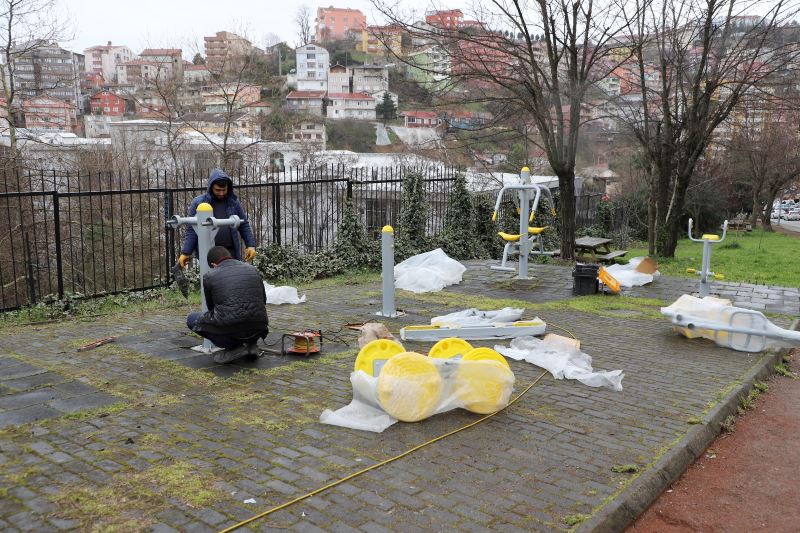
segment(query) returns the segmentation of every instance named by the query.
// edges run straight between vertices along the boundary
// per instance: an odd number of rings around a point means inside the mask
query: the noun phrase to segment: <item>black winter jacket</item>
[[[234,259],[227,259],[205,274],[203,282],[208,311],[195,324],[194,331],[229,335],[236,338],[247,339],[259,334],[262,339],[268,332],[268,319],[265,306],[266,296],[262,278],[257,269],[253,266]]]

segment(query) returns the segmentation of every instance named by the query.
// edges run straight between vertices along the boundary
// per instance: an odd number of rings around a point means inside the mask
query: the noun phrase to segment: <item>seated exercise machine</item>
[[[703,234],[701,238],[697,239],[693,237],[693,220],[690,218],[688,222],[688,235],[690,240],[696,242],[703,242],[703,251],[702,266],[699,272],[693,268],[686,269],[688,273],[695,273],[699,275],[701,279],[700,283],[699,294],[701,298],[709,295],[710,284],[712,279],[724,280],[724,275],[715,273],[710,270],[711,252],[711,245],[722,243],[725,239],[728,227],[728,221],[724,221],[722,236],[714,234]]]
[[[499,236],[506,242],[503,253],[501,265],[490,266],[494,270],[509,271],[513,272],[515,269],[506,265],[510,255],[515,253],[519,255],[518,279],[528,279],[528,255],[554,255],[554,252],[545,252],[543,243],[542,234],[550,226],[536,227],[528,225],[534,222],[535,213],[543,192],[548,198],[552,207],[553,203],[549,188],[531,183],[529,167],[523,167],[520,174],[521,183],[502,187],[499,192],[491,221],[496,221],[498,212],[504,193],[508,190],[517,191],[515,201],[519,215],[519,234],[513,234],[498,232]],[[555,209],[553,208],[552,213],[555,217]]]

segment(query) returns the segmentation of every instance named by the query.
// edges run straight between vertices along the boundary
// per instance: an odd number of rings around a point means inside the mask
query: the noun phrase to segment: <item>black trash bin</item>
[[[599,272],[599,265],[593,264],[589,264],[577,263],[573,269],[572,273],[574,281],[573,288],[573,294],[579,296],[595,294],[598,292],[598,281],[597,277]]]

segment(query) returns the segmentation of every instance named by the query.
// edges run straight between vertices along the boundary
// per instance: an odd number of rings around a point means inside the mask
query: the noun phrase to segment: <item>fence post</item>
[[[353,192],[351,179],[347,178],[346,181],[346,196],[347,200],[352,200],[352,192]]]
[[[280,189],[279,184],[276,183],[272,185],[273,189],[273,195],[272,193],[273,201],[273,242],[280,245],[281,243],[281,218],[280,195]]]
[[[54,189],[52,198],[53,204],[54,227],[56,260],[57,284],[58,296],[59,300],[64,300],[64,295],[63,264],[62,259],[60,222],[59,193]]]
[[[175,256],[174,242],[175,230],[167,225],[166,230],[165,255],[165,273],[166,285],[168,285],[172,282],[171,277],[171,262]],[[164,220],[170,220],[174,214],[173,203],[173,191],[168,189],[165,191],[164,210]]]

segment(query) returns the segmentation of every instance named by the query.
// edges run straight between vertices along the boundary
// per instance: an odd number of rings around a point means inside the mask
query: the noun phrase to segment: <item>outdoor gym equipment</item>
[[[683,294],[673,305],[661,309],[661,313],[670,318],[673,325],[679,328],[683,328],[682,333],[690,338],[700,336],[712,340],[720,346],[735,350],[754,353],[763,351],[767,346],[767,340],[772,339],[792,344],[800,344],[800,331],[786,330],[775,325],[760,312],[721,304],[724,300],[712,298],[702,299]]]
[[[688,235],[690,240],[696,242],[703,242],[703,252],[702,267],[699,272],[693,268],[686,269],[688,273],[695,273],[699,274],[701,279],[699,293],[699,297],[704,297],[709,295],[710,279],[724,279],[723,274],[716,274],[710,270],[711,250],[711,245],[721,243],[725,239],[729,222],[726,220],[723,225],[723,232],[721,237],[715,234],[703,234],[701,238],[697,239],[693,237],[693,220],[690,218],[688,222]]]
[[[208,252],[214,245],[214,240],[217,232],[221,227],[238,228],[241,223],[241,219],[235,215],[225,219],[217,219],[213,217],[213,209],[210,204],[205,202],[198,205],[195,217],[187,217],[173,216],[165,222],[169,228],[176,229],[181,225],[191,226],[197,234],[198,242],[198,252],[201,286],[200,290],[202,307],[204,313],[208,311],[203,284],[203,277],[210,269],[207,259]],[[198,351],[209,353],[219,349],[209,339],[204,339],[203,344],[192,348]]]
[[[387,225],[382,228],[381,244],[382,258],[382,311],[375,314],[388,318],[396,318],[404,314],[397,311],[395,305],[394,253],[394,231],[392,226]]]
[[[467,340],[496,339],[513,338],[523,336],[535,336],[543,334],[546,328],[546,323],[539,319],[494,324],[485,326],[432,325],[411,325],[400,329],[401,340],[434,341],[445,338],[456,337]]]
[[[514,253],[515,247],[519,256],[518,279],[528,279],[528,255],[532,253],[538,255],[552,255],[552,253],[544,251],[541,234],[548,227],[531,227],[540,198],[543,192],[549,199],[552,207],[554,204],[548,187],[531,183],[529,167],[522,167],[520,174],[521,183],[502,187],[498,194],[491,221],[496,221],[503,195],[508,190],[517,191],[517,196],[519,219],[519,234],[510,234],[502,232],[497,233],[505,242],[501,265],[491,266],[493,270],[509,271],[513,273],[514,269],[506,265],[510,254]],[[532,252],[534,245],[538,245],[538,251]]]

